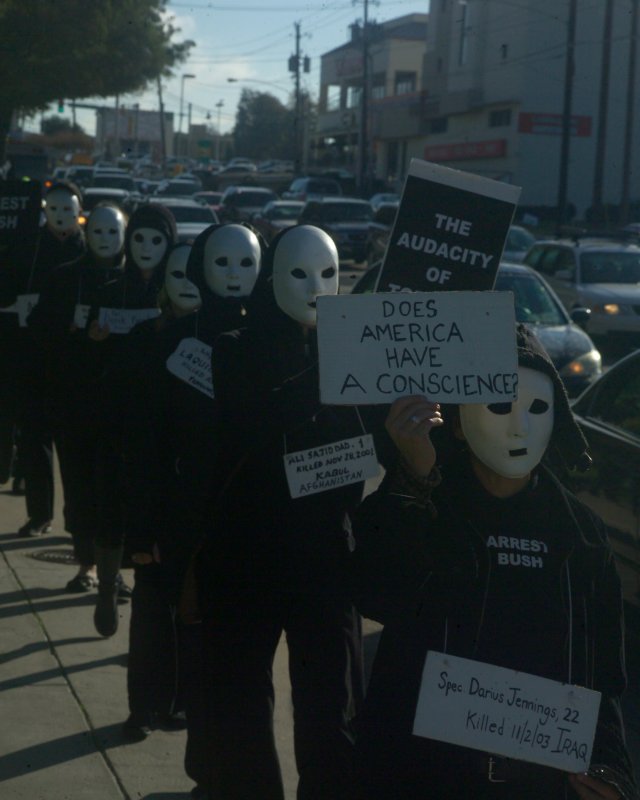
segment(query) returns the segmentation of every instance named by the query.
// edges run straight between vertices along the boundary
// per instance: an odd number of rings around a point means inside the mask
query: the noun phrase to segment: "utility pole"
[[[629,222],[630,177],[632,166],[632,154],[633,120],[635,108],[635,81],[638,21],[638,0],[631,0],[631,26],[626,101],[626,113],[623,158],[622,175],[622,187],[620,209],[620,224],[624,226]]]
[[[613,7],[613,0],[606,0],[604,16],[604,24],[600,88],[600,92],[594,175],[592,203],[592,210],[596,221],[601,221],[603,214],[603,190],[608,114],[609,82],[611,51],[611,42]]]
[[[577,0],[570,0],[567,27],[567,45],[565,75],[563,109],[562,133],[558,193],[556,230],[558,234],[565,220],[567,203],[567,191],[571,128],[572,95],[573,91],[574,59],[576,24],[576,12]]]
[[[166,166],[166,140],[165,121],[164,108],[162,94],[161,79],[159,74],[157,77],[157,85],[159,106],[160,126],[161,148],[161,153],[160,153],[163,172]]]
[[[369,0],[363,0],[364,8],[362,40],[362,80],[361,103],[360,135],[359,138],[359,174],[358,183],[361,194],[364,196],[368,187],[368,157],[369,153],[368,142],[368,90],[369,76],[368,63],[369,59],[368,16],[368,4]]]
[[[302,131],[301,108],[300,77],[300,64],[301,60],[300,47],[300,22],[294,23],[295,31],[295,38],[296,42],[295,57],[295,109],[294,132],[295,151],[294,168],[295,174],[299,174],[301,163],[301,135]]]

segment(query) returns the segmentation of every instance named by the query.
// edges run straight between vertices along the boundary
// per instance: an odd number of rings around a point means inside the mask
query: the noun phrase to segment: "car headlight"
[[[602,362],[601,355],[597,349],[592,350],[575,359],[562,367],[559,371],[560,376],[565,378],[574,377],[583,377],[599,375],[602,370]]]
[[[600,303],[592,306],[592,312],[610,316],[623,315],[634,313],[631,306],[614,303]]]

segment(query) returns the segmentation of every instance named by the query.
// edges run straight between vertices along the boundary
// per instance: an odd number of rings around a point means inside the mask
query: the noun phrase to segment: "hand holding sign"
[[[94,341],[103,341],[109,336],[110,332],[109,326],[105,324],[105,326],[101,327],[99,322],[97,319],[93,320],[89,328],[89,337]]]
[[[394,443],[413,472],[420,477],[425,477],[429,475],[436,461],[436,454],[429,435],[432,428],[441,425],[443,421],[440,412],[440,407],[438,403],[433,403],[418,394],[397,399],[391,407],[385,423],[386,429]]]
[[[621,800],[622,796],[618,790],[614,786],[596,778],[581,773],[569,776],[569,782],[576,793],[581,800]]]

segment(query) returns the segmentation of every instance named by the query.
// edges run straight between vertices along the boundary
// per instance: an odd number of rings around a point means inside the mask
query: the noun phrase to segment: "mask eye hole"
[[[113,235],[117,234],[117,229],[113,228],[110,228],[109,231],[110,234]]]
[[[101,235],[103,231],[102,230],[101,228],[95,228],[93,232],[98,235]]]
[[[219,266],[223,266],[223,267],[228,265],[228,258],[225,256],[221,256],[216,259],[214,263]]]
[[[52,211],[57,211],[57,205],[50,204],[49,207]]]
[[[175,278],[179,279],[183,279],[185,276],[185,272],[181,270],[171,270],[171,275]]]
[[[240,265],[243,267],[249,267],[253,266],[253,259],[246,257],[241,260]]]
[[[495,403],[487,405],[487,409],[492,413],[498,415],[506,415],[510,413],[512,408],[512,402],[504,402],[502,403]]]
[[[307,276],[305,272],[300,268],[296,268],[291,271],[291,275],[296,278],[299,279],[305,279]]]
[[[529,409],[530,413],[539,415],[545,413],[550,407],[549,403],[537,397],[532,403]]]
[[[323,270],[321,274],[323,278],[333,278],[336,272],[335,267],[330,267],[324,270]]]
[[[137,232],[136,232],[133,237],[134,241],[138,243],[140,243],[144,242],[144,237],[141,233]]]
[[[162,238],[160,235],[157,235],[152,238],[152,243],[157,246],[157,245],[161,244]]]

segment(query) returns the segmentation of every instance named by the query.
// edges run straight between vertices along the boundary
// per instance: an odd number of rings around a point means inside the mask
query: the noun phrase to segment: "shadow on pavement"
[[[121,724],[116,724],[52,740],[0,756],[0,774],[4,782],[83,757],[95,753],[98,749],[103,750],[129,746],[120,734]],[[174,796],[181,799],[189,795],[183,794],[175,795],[155,795],[168,798]]]
[[[60,678],[62,674],[61,668],[57,665],[49,669],[34,673],[11,678],[4,681],[0,681],[0,692],[13,689],[27,687],[42,682]],[[64,670],[64,674],[68,676],[89,670],[111,665],[119,665],[125,667],[127,655],[123,653],[81,664],[65,666]],[[2,761],[0,757],[0,776],[4,776],[1,768]],[[96,640],[103,638],[96,635]]]
[[[0,654],[0,666],[9,662],[15,659],[21,658],[40,651],[61,648],[67,645],[81,644],[95,641],[96,637],[79,637],[49,642],[44,640],[23,645],[23,646],[12,651]]]
[[[17,537],[15,532],[5,532],[0,534],[0,550],[7,552],[18,550],[24,550],[37,547],[50,547],[62,545],[69,545],[70,541],[70,536],[66,535],[53,535],[47,534],[40,537]]]
[[[96,593],[94,592],[81,595],[68,593],[62,588],[59,590],[52,590],[52,596],[59,598],[53,601],[36,601],[29,604],[25,601],[20,605],[11,606],[11,607],[0,608],[0,619],[5,619],[18,616],[25,614],[37,613],[95,605],[96,599]],[[30,597],[32,590],[29,590]]]

